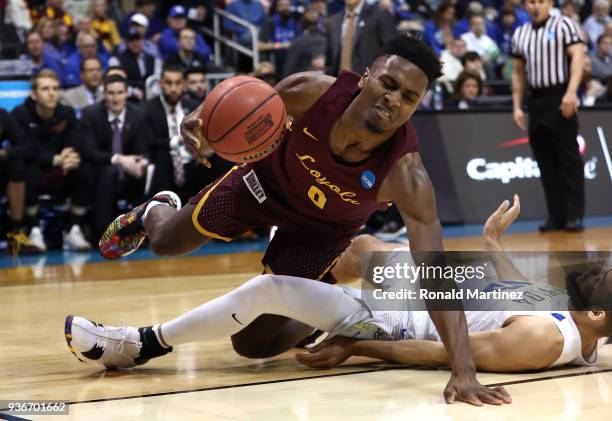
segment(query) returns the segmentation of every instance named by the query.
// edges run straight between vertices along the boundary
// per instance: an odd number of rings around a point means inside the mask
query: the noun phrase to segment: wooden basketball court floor
[[[260,252],[211,256],[38,267],[21,267],[0,270],[0,400],[31,399],[65,400],[70,402],[70,414],[49,419],[123,420],[246,419],[319,419],[500,420],[533,419],[570,420],[577,419],[612,420],[612,345],[604,346],[596,368],[573,368],[522,374],[479,374],[480,381],[488,385],[504,385],[513,396],[514,404],[498,407],[474,407],[461,403],[444,405],[441,391],[449,377],[448,371],[399,366],[352,358],[339,368],[331,370],[312,370],[299,365],[293,358],[293,351],[269,360],[249,360],[235,355],[228,340],[181,345],[169,355],[132,370],[106,371],[79,362],[68,352],[63,336],[63,321],[66,314],[82,315],[94,320],[117,325],[124,319],[129,325],[140,326],[167,320],[233,288],[259,271]],[[505,246],[515,250],[611,250],[612,228],[595,228],[580,234],[514,234],[507,237]],[[461,238],[446,241],[447,250],[473,250],[481,248],[479,238]],[[11,419],[48,419],[44,416],[22,415]]]

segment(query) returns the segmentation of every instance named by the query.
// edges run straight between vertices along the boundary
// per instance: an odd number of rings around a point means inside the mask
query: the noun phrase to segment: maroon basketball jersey
[[[407,153],[417,151],[418,147],[417,137],[412,125],[408,122],[399,129],[391,139],[380,146],[365,161],[355,164],[342,163],[333,157],[330,146],[330,133],[333,126],[357,94],[359,77],[356,73],[346,71],[340,73],[336,81],[306,113],[299,121],[295,121],[276,151],[266,159],[253,164],[259,174],[265,178],[265,184],[275,187],[292,211],[302,215],[310,221],[334,223],[334,228],[341,226],[352,229],[354,233],[369,217],[374,211],[387,209],[387,204],[377,202],[378,191],[395,161]]]

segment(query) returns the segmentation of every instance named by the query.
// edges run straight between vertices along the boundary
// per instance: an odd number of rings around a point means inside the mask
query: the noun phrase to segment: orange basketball
[[[226,80],[217,85],[206,97],[200,116],[203,123],[202,127],[204,136],[208,139],[209,146],[223,158],[237,163],[254,162],[262,159],[274,151],[281,141],[287,119],[284,103],[274,88],[259,79],[247,76],[238,76]]]

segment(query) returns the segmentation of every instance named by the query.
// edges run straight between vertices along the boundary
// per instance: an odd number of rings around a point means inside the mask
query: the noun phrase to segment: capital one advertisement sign
[[[494,112],[490,113],[462,112],[464,113],[424,114],[415,117],[414,122],[421,142],[423,158],[437,191],[439,205],[448,206],[454,209],[440,209],[441,219],[445,222],[457,222],[476,223],[483,222],[502,200],[511,198],[515,192],[521,196],[521,219],[546,218],[546,208],[540,178],[540,171],[531,151],[526,133],[515,126],[510,112]],[[599,215],[612,214],[612,110],[581,110],[579,114],[579,134],[576,140],[584,162],[586,205],[586,215]]]

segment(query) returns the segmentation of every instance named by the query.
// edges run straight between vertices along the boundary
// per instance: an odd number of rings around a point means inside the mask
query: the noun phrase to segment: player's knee
[[[237,354],[243,357],[253,359],[265,358],[269,358],[277,354],[268,349],[268,347],[261,343],[254,343],[252,340],[248,341],[243,339],[236,335],[231,338],[233,348]]]

